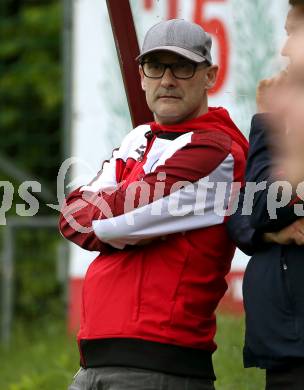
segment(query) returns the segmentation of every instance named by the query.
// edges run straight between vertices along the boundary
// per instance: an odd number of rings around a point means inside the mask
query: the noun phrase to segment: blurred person
[[[286,176],[295,189],[300,183],[304,181],[304,49],[304,22],[301,30],[297,35],[290,50],[290,64],[288,72],[288,85],[286,111],[286,132],[283,132],[281,141],[283,146],[282,156],[280,158],[284,171],[286,172]],[[303,198],[304,196],[304,190],[301,191]]]
[[[289,204],[276,210],[276,218],[272,218],[269,212],[270,202],[277,202],[283,193],[272,194],[268,192],[272,184],[279,180],[288,180],[288,174],[283,166],[278,167],[282,160],[277,158],[277,153],[282,150],[282,131],[286,133],[286,126],[291,110],[286,111],[286,92],[289,100],[292,96],[290,82],[295,75],[292,55],[294,46],[304,22],[304,1],[290,0],[291,7],[286,20],[287,41],[282,50],[282,55],[290,57],[290,65],[288,70],[269,80],[262,81],[257,90],[257,98],[258,114],[253,117],[249,141],[250,145],[246,171],[246,181],[258,184],[266,182],[266,188],[257,192],[254,197],[251,215],[243,215],[243,207],[247,207],[244,193],[236,214],[232,216],[228,222],[230,234],[237,244],[245,253],[252,255],[245,272],[243,284],[243,292],[246,326],[245,330],[244,367],[258,367],[266,370],[266,390],[304,390],[304,263],[304,218],[296,215],[294,206],[303,207],[303,201],[295,196]],[[303,115],[304,108],[300,99],[296,102],[290,101],[290,105],[294,105],[297,115]],[[295,122],[300,118],[293,115]]]
[[[212,361],[212,354],[216,348],[214,337],[216,329],[215,310],[227,287],[225,277],[229,270],[235,247],[227,233],[225,216],[215,213],[216,186],[210,186],[210,182],[243,182],[248,143],[233,122],[225,109],[208,107],[208,91],[215,84],[218,67],[211,62],[211,37],[198,25],[177,18],[155,25],[147,32],[139,59],[139,73],[149,108],[154,113],[155,121],[138,127],[129,133],[99,174],[90,184],[74,191],[67,197],[60,219],[60,232],[69,240],[85,249],[101,253],[90,265],[84,280],[81,325],[78,338],[82,366],[69,390],[99,389],[120,390],[132,389],[213,390],[215,378]],[[192,209],[198,205],[196,197],[198,187],[203,200],[197,214]]]
[[[284,86],[287,79],[287,68],[280,72],[279,74],[272,78],[263,80],[259,83],[257,90],[257,109],[259,113],[269,113],[274,112],[277,114],[281,108],[280,104],[281,102],[285,103],[285,100],[280,100],[281,90]],[[295,49],[297,38],[303,29],[304,0],[290,0],[289,3],[291,7],[286,18],[285,27],[287,38],[281,50],[281,55],[289,59],[290,62],[291,53],[300,52],[301,50],[299,45],[296,51]]]

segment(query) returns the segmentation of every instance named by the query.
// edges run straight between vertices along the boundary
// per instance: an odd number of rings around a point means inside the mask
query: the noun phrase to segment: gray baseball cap
[[[135,59],[139,61],[146,55],[158,51],[168,51],[182,56],[194,62],[199,63],[206,61],[210,64],[212,64],[211,52],[212,40],[209,34],[201,27],[197,24],[180,19],[170,19],[172,20],[163,21],[151,27],[146,34],[140,55]]]

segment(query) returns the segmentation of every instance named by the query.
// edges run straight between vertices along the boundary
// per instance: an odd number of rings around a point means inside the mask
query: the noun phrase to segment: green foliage
[[[1,4],[0,26],[0,44],[0,117],[1,139],[0,152],[9,157],[18,165],[38,178],[42,178],[49,183],[54,185],[60,160],[60,125],[63,95],[62,88],[61,43],[62,2],[47,0],[19,2],[12,0],[7,0]]]
[[[0,381],[0,389],[7,390],[66,390],[72,379],[73,375],[78,369],[79,357],[75,338],[67,335],[65,323],[54,317],[43,324],[40,322],[31,322],[26,324],[18,322],[14,328],[14,335],[11,347],[8,349],[0,346],[0,355],[5,357],[2,363]]]
[[[58,279],[56,265],[57,248],[60,239],[59,234],[56,230],[46,230],[38,229],[32,230],[28,229],[24,229],[19,231],[16,237],[16,245],[15,264],[16,271],[15,284],[15,313],[16,317],[25,321],[46,321],[54,316],[63,318],[65,313],[64,300],[64,287]],[[60,259],[63,263],[66,259]]]
[[[56,179],[61,159],[60,145],[63,94],[62,81],[61,40],[63,4],[62,0],[1,0],[0,5],[0,124],[1,133],[0,155],[8,159],[17,167],[39,181],[45,182],[55,194]],[[19,319],[31,321],[41,318],[45,320],[50,316],[58,315],[63,316],[64,310],[62,303],[63,288],[56,278],[56,248],[59,238],[58,231],[34,230],[22,229],[16,236],[14,295],[14,312]],[[6,215],[15,215],[15,203],[25,203],[18,197],[18,188],[20,184],[15,177],[9,177],[0,169],[1,180],[7,180],[13,183],[15,191],[12,208]],[[49,214],[54,212],[40,200],[39,214]],[[25,375],[24,382],[25,389],[28,381]],[[0,193],[3,199],[3,188]]]

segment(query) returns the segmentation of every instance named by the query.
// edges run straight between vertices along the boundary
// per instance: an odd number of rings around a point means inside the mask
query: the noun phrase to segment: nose
[[[285,42],[285,43],[282,48],[281,51],[281,55],[284,57],[289,57],[290,53],[290,37],[288,37]]]
[[[176,79],[172,73],[170,68],[167,68],[161,80],[161,86],[167,89],[167,88],[171,88],[176,86]]]

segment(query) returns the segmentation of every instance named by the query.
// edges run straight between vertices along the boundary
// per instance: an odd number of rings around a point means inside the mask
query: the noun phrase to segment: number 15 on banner
[[[194,0],[195,6],[193,16],[193,21],[198,24],[202,26],[205,30],[211,34],[213,38],[217,40],[219,49],[219,56],[218,60],[219,68],[219,72],[217,82],[213,89],[210,92],[214,94],[219,92],[223,86],[226,80],[228,72],[229,62],[229,40],[227,30],[222,20],[217,18],[213,18],[208,20],[205,16],[205,12],[207,4],[216,3],[224,3],[228,0]]]
[[[216,3],[227,3],[227,0],[165,0],[167,3],[167,19],[172,19],[180,17],[179,13],[183,1],[192,2],[192,18],[194,22],[200,25],[208,32],[212,35],[213,41],[218,43],[219,57],[218,55],[219,72],[217,82],[213,89],[209,93],[215,94],[220,92],[227,78],[229,67],[229,51],[230,49],[228,32],[224,22],[220,19],[215,17],[208,19],[206,15],[206,7]],[[152,9],[155,0],[144,0],[144,5],[147,10]]]

